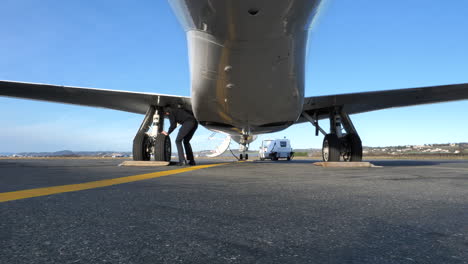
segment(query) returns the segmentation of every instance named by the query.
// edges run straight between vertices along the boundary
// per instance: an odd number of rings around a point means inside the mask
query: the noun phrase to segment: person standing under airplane
[[[193,152],[190,143],[190,141],[198,127],[198,123],[194,116],[188,112],[182,109],[174,108],[170,106],[166,106],[164,109],[165,115],[169,117],[170,123],[170,127],[167,132],[163,130],[161,133],[167,136],[173,132],[178,124],[181,124],[176,140],[175,140],[179,158],[178,166],[182,166],[187,165],[184,155],[184,150],[182,146],[182,141],[184,146],[186,155],[188,161],[188,165],[192,166],[196,165],[194,158]]]

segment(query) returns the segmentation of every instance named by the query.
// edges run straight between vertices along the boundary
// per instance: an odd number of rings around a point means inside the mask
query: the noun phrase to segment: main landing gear
[[[340,108],[335,108],[331,113],[329,118],[330,120],[330,133],[327,134],[318,124],[318,120],[317,115],[311,116],[304,112],[303,116],[311,122],[316,128],[316,136],[320,132],[325,135],[322,147],[322,156],[324,161],[329,162],[334,162],[342,160],[349,162],[357,162],[362,161],[362,152],[363,152],[361,140],[352,122],[347,113]],[[346,133],[342,134],[342,125]]]
[[[164,123],[164,115],[163,109],[159,108],[157,109],[153,106],[148,109],[148,110],[142,123],[133,141],[133,160],[138,161],[147,161],[151,160],[151,155],[153,155],[155,161],[164,161],[169,162],[171,158],[171,146],[170,137],[162,134]],[[149,131],[152,125],[151,133]]]

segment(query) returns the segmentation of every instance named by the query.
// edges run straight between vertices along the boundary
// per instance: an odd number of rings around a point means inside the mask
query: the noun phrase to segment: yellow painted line
[[[35,197],[50,195],[69,192],[79,191],[110,186],[120,184],[144,180],[177,174],[207,168],[228,164],[226,163],[221,163],[219,164],[203,165],[183,168],[174,170],[164,171],[116,178],[76,184],[57,186],[47,187],[1,193],[0,194],[0,202],[4,202]]]

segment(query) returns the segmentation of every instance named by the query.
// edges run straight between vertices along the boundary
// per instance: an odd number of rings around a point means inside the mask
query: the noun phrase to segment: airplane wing
[[[403,89],[368,92],[344,94],[324,96],[308,97],[304,99],[303,112],[312,116],[316,114],[318,119],[328,118],[331,111],[336,107],[343,107],[343,110],[349,114],[354,114],[390,108],[436,103],[468,99],[468,83],[460,84],[423,87],[417,88]],[[295,123],[309,122],[302,115]]]
[[[164,106],[168,104],[175,105],[179,105],[186,110],[191,111],[191,102],[189,97],[176,96],[159,94],[100,89],[63,86],[44,84],[4,81],[0,81],[0,96],[4,96],[29,99],[54,102],[79,105],[105,108],[135,113],[141,114],[145,114],[150,106]]]

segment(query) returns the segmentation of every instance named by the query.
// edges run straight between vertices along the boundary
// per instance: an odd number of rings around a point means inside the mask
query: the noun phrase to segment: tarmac
[[[0,161],[0,263],[438,263],[468,263],[468,160],[370,160],[377,168],[327,168],[314,166],[312,160],[238,162],[226,160],[200,160],[200,166],[182,168],[174,166],[152,167],[118,167],[122,160],[76,159],[8,159]]]

